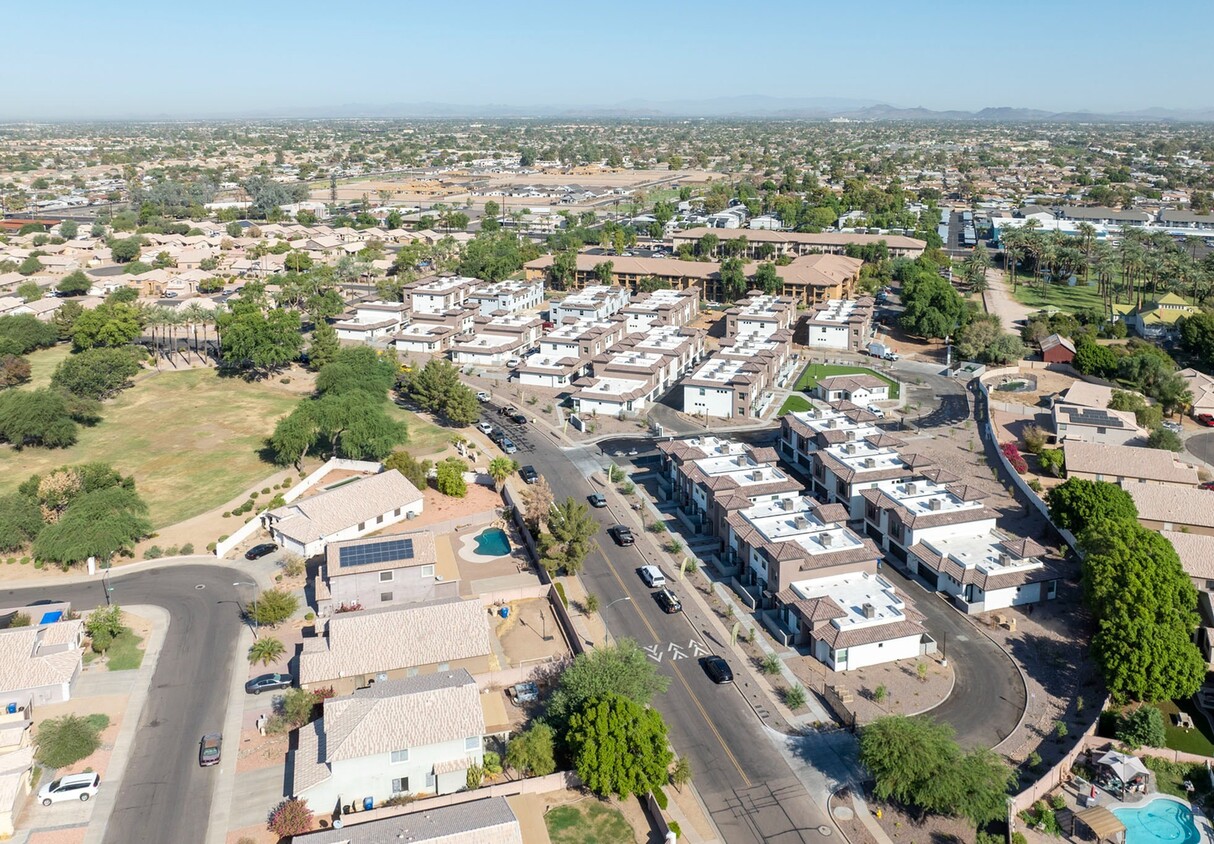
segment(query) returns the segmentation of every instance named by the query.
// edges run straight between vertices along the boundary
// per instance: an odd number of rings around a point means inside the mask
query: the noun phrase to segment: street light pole
[[[254,589],[253,598],[251,604],[252,610],[250,614],[246,608],[246,613],[250,615],[250,626],[254,633],[254,639],[258,638],[259,628],[259,623],[255,616],[256,594],[257,584],[253,582],[234,582],[233,587],[248,586]]]
[[[615,604],[626,601],[632,601],[631,596],[625,596],[614,600],[608,603],[603,609],[603,613],[610,609]]]

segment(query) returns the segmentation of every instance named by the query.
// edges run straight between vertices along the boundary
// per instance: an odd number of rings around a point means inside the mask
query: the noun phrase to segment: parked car
[[[277,546],[273,543],[262,543],[251,548],[246,552],[245,557],[248,560],[256,560],[268,555],[277,550]]]
[[[1210,491],[1214,491],[1214,481],[1207,481],[1199,484],[1199,489]]]
[[[521,362],[521,359],[517,357],[512,357],[507,360],[506,364],[508,368],[514,368],[519,366]]]
[[[1182,433],[1183,429],[1181,423],[1169,421],[1163,421],[1161,426],[1168,430],[1178,434]]]
[[[519,471],[519,475],[524,482],[528,484],[533,484],[537,482],[540,476],[534,467],[530,465],[522,467]]]
[[[503,406],[499,408],[499,415],[508,416],[512,415],[517,411],[511,406]]]
[[[39,791],[37,796],[42,805],[49,806],[53,803],[68,800],[88,801],[99,789],[100,777],[95,773],[82,773],[78,774],[67,775],[43,785]]]
[[[659,567],[652,565],[641,566],[639,570],[640,578],[651,588],[664,588],[666,584],[664,575]]]
[[[677,597],[668,589],[665,588],[656,593],[656,601],[665,613],[670,614],[681,612],[682,608],[681,603]]]
[[[870,405],[865,409],[869,412],[875,416],[879,419],[883,419],[885,416],[884,411],[880,408],[874,405]]]
[[[630,528],[625,525],[614,525],[608,531],[619,546],[630,546],[634,544],[634,536]]]
[[[289,688],[292,684],[292,678],[289,674],[272,673],[258,676],[249,680],[245,685],[245,691],[249,694],[257,695],[264,691],[272,691]]]
[[[608,505],[604,495],[600,493],[594,493],[587,498],[591,506],[595,508],[604,508]]]
[[[218,733],[211,733],[203,736],[200,742],[199,753],[199,764],[203,767],[213,766],[219,763],[221,756],[222,735]]]
[[[481,421],[476,424],[477,430],[487,435],[491,434],[493,430],[493,425],[486,421]]]
[[[483,403],[490,401],[491,397],[489,391],[476,391],[476,396],[477,400]]]
[[[517,453],[518,449],[515,443],[508,437],[503,436],[500,443],[500,447],[505,454],[510,455]]]
[[[1202,413],[1204,414],[1198,414],[1195,418],[1198,423],[1207,427],[1214,427],[1214,414]]]
[[[727,662],[724,658],[718,655],[711,655],[701,660],[701,664],[710,680],[717,684],[727,684],[733,682],[733,676],[732,671]]]
[[[511,421],[517,424],[526,424],[528,420],[524,414],[520,412],[516,412],[509,417]]]

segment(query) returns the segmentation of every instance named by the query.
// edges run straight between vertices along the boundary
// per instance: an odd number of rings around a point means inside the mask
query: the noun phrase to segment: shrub
[[[304,617],[305,621],[312,622],[316,619],[315,613],[308,611]]]
[[[36,759],[49,768],[61,768],[75,763],[96,751],[100,745],[100,732],[108,722],[108,717],[100,727],[101,720],[95,716],[83,717],[71,714],[55,719],[48,719],[38,728]]]
[[[248,609],[252,618],[258,625],[276,626],[291,617],[299,607],[299,600],[296,595],[279,589],[270,589],[262,592]]]
[[[194,547],[192,543],[187,543],[182,545],[179,553],[182,555],[193,555],[195,551]]]
[[[294,688],[287,691],[278,703],[277,708],[280,714],[296,728],[312,721],[317,714],[316,709],[321,700],[315,692],[299,688]]]
[[[1008,442],[1000,445],[1000,450],[1012,467],[1017,473],[1022,474],[1027,470],[1027,463],[1021,454],[1016,444],[1012,442]]]
[[[1019,832],[1014,832],[1012,835],[1012,844],[1027,844],[1027,838],[1023,833]]]
[[[145,550],[143,553],[143,559],[147,560],[156,559],[164,556],[164,552],[158,545],[153,545]]]
[[[568,606],[568,600],[565,593],[563,583],[557,582],[554,585],[563,606],[567,608]]]
[[[648,526],[649,531],[656,534],[660,534],[668,532],[669,528],[665,521],[658,520]]]
[[[1046,443],[1047,439],[1047,434],[1043,429],[1036,425],[1030,425],[1025,428],[1022,436],[1025,446],[1026,451],[1033,454],[1040,454]]]
[[[1043,760],[1040,754],[1036,751],[1032,751],[1027,758],[1026,763],[1032,769],[1038,769],[1041,765]]]
[[[1146,705],[1118,718],[1115,737],[1132,749],[1144,746],[1153,747],[1165,747],[1166,737],[1165,723],[1162,712],[1156,707]]]
[[[279,563],[284,573],[289,577],[299,577],[306,573],[306,562],[304,558],[295,554],[288,554],[283,557]]]
[[[803,686],[799,684],[795,684],[785,691],[783,695],[784,702],[790,709],[795,710],[805,706],[807,702],[807,694]]]
[[[282,801],[270,814],[268,821],[268,829],[273,833],[281,838],[304,834],[312,829],[313,823],[313,814],[304,801],[295,798],[291,798]]]
[[[1047,472],[1055,477],[1061,477],[1063,473],[1064,463],[1064,453],[1063,449],[1043,449],[1038,456],[1040,465],[1043,472]]]
[[[231,511],[225,511],[221,514],[223,518],[228,518],[232,515]]]
[[[671,820],[667,824],[668,828],[673,832],[678,840],[682,840],[681,829],[677,821]]]
[[[213,553],[217,550],[217,542],[210,542],[206,547],[206,551]]]
[[[668,808],[668,797],[662,788],[659,786],[654,788],[653,795],[659,807],[664,811]]]
[[[1067,808],[1067,803],[1065,795],[1061,793],[1058,793],[1053,796],[1050,801],[1051,807],[1055,810],[1061,810]]]
[[[764,675],[773,676],[780,673],[781,667],[781,661],[777,655],[773,653],[765,656],[760,663],[760,670]]]
[[[270,494],[271,490],[270,487],[263,487],[261,491],[261,494],[266,494],[266,495]]]
[[[878,703],[882,703],[888,698],[888,691],[885,685],[880,685],[873,691],[873,699]]]

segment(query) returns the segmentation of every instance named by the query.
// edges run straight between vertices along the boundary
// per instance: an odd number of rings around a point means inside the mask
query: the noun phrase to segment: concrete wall
[[[429,603],[446,598],[459,596],[459,581],[439,581],[432,575],[422,576],[420,565],[386,571],[349,573],[336,576],[330,571],[329,585],[332,607],[338,607],[344,604],[361,604],[364,609],[388,605],[423,602]],[[391,581],[381,581],[380,576],[386,573],[394,575]],[[381,600],[385,593],[392,595],[389,600]]]
[[[338,678],[328,678],[300,686],[310,690],[332,687],[337,696],[350,695],[355,689],[367,686],[372,681],[382,674],[386,680],[395,680],[435,673],[439,670],[439,664],[427,664],[418,666],[403,666],[382,672],[365,675],[354,675]],[[487,673],[490,669],[490,655],[483,655],[460,660],[452,660],[444,665],[443,671],[456,671],[462,667],[474,676]]]

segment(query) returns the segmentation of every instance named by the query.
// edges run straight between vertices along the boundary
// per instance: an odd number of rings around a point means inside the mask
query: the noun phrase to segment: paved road
[[[588,558],[582,575],[588,589],[599,597],[602,614],[614,637],[631,637],[655,657],[660,654],[659,671],[671,678],[670,690],[654,702],[670,726],[672,744],[692,761],[696,785],[724,840],[732,844],[771,841],[820,843],[824,837],[817,828],[832,825],[824,811],[810,799],[805,787],[776,749],[768,732],[744,698],[745,688],[712,685],[696,660],[699,654],[727,650],[710,630],[693,628],[685,614],[664,615],[635,572],[645,561],[640,547],[617,548],[603,532]],[[596,449],[579,449],[568,455],[537,435],[535,449],[527,459],[547,479],[558,501],[570,496],[581,501],[597,488],[583,476],[594,465],[605,466],[609,460]],[[605,527],[629,517],[620,506],[592,511]],[[576,460],[583,472],[570,471],[570,456]],[[642,443],[652,450],[653,441]]]
[[[115,603],[163,606],[171,615],[171,621],[129,760],[105,834],[105,844],[161,844],[168,841],[185,843],[205,841],[218,768],[201,769],[197,763],[197,744],[203,733],[222,729],[234,659],[235,645],[241,622],[234,581],[240,579],[238,571],[219,565],[185,565],[180,567],[153,569],[110,578]],[[82,612],[105,603],[101,580],[90,583],[3,591],[3,600],[11,604],[24,604],[47,598],[70,601],[75,609]]]
[[[1195,434],[1185,439],[1185,449],[1195,457],[1209,465],[1214,465],[1214,430],[1206,433]]]

